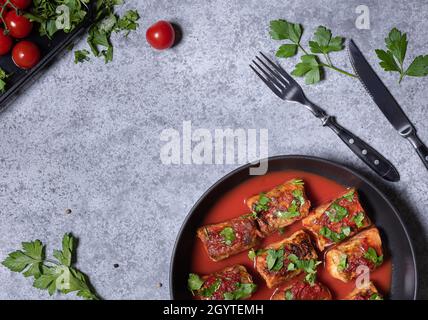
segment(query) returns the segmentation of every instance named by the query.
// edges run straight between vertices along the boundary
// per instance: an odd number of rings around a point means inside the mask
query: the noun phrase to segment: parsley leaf
[[[335,223],[339,222],[348,215],[348,213],[347,209],[341,206],[334,202],[330,207],[330,209],[324,213],[328,216],[328,217],[331,222]]]
[[[279,40],[289,40],[296,44],[300,43],[300,39],[302,34],[302,28],[300,24],[288,22],[288,21],[280,19],[281,20],[274,20],[270,22],[270,34],[272,39]]]
[[[265,250],[261,249],[256,250],[253,249],[249,250],[248,254],[248,258],[251,260],[253,260],[258,256],[264,252],[264,251]]]
[[[293,294],[291,290],[287,290],[286,292],[285,290],[285,299],[288,300],[293,300],[294,298]]]
[[[268,270],[273,271],[278,271],[282,269],[283,268],[284,256],[284,249],[282,248],[277,250],[273,249],[268,249],[267,252],[267,256],[266,261],[268,269]]]
[[[312,286],[314,283],[316,279],[317,267],[321,262],[322,261],[317,261],[313,259],[305,260],[300,260],[295,254],[291,254],[287,256],[290,262],[287,267],[288,272],[289,271],[293,271],[298,269],[302,270],[306,273],[305,280],[307,282]]]
[[[333,65],[333,64],[328,54],[332,52],[344,50],[343,46],[344,38],[337,36],[333,37],[330,29],[320,25],[316,30],[312,39],[309,43],[311,55],[300,43],[302,37],[303,29],[301,25],[296,23],[292,23],[285,20],[272,20],[270,23],[270,34],[272,39],[277,40],[288,40],[289,42],[281,45],[276,53],[276,57],[288,58],[296,55],[300,49],[304,54],[301,58],[301,62],[296,65],[292,73],[294,76],[305,77],[305,84],[312,84],[318,83],[322,79],[324,67],[328,68],[352,77],[356,77],[356,75],[347,72]],[[317,54],[322,54],[326,61],[322,61]]]
[[[300,77],[305,77],[305,84],[313,84],[319,82],[321,79],[321,66],[318,61],[317,56],[308,54],[301,56],[301,62],[297,64],[291,74]]]
[[[58,260],[46,260],[44,246],[40,240],[22,243],[22,250],[15,251],[9,254],[2,264],[13,272],[22,272],[25,277],[34,277],[33,286],[40,289],[45,289],[51,295],[58,291],[65,294],[72,292],[76,292],[79,297],[92,300],[98,300],[99,298],[91,287],[87,278],[84,274],[72,266],[76,242],[74,237],[70,234],[65,234],[62,241],[62,250],[54,250],[53,256]]]
[[[341,197],[349,201],[350,202],[352,202],[354,198],[355,191],[356,190],[352,189],[344,195]]]
[[[291,182],[291,184],[298,186],[302,186],[304,185],[304,181],[300,179],[293,179]]]
[[[216,281],[208,287],[207,288],[203,288],[200,293],[202,297],[212,297],[215,292],[219,289],[222,282],[221,279],[216,279]]]
[[[269,208],[269,204],[271,201],[271,199],[267,197],[264,193],[260,193],[258,201],[253,204],[253,211],[257,214],[268,210]]]
[[[6,73],[3,69],[0,68],[0,93],[1,93],[5,92],[7,83],[6,84],[6,80],[10,75]]]
[[[331,30],[323,26],[319,26],[316,30],[314,34],[313,41],[309,41],[309,45],[312,53],[318,53],[327,54],[330,52],[343,50],[343,44],[344,38],[338,36],[332,37]]]
[[[418,56],[414,59],[406,70],[404,66],[404,62],[407,51],[408,42],[406,33],[403,33],[396,28],[394,28],[389,32],[388,36],[385,40],[387,50],[377,49],[375,51],[380,61],[380,66],[386,71],[398,72],[400,75],[399,84],[405,76],[423,77],[428,75],[428,55],[422,55]]]
[[[422,56],[424,55],[420,55],[415,58],[406,71],[405,74],[409,76],[420,77],[427,76],[428,74],[428,55]]]
[[[232,227],[225,227],[220,233],[220,234],[223,238],[226,245],[231,246],[236,237],[234,230]]]
[[[227,300],[236,300],[245,299],[251,296],[252,293],[256,291],[257,287],[257,285],[253,283],[236,283],[236,287],[238,287],[233,291],[224,293],[224,299]]]
[[[90,52],[88,50],[84,49],[85,50],[77,50],[74,52],[75,58],[74,63],[80,63],[91,60],[90,59],[89,56]]]
[[[370,247],[369,247],[367,251],[364,255],[364,259],[365,258],[372,262],[377,266],[380,266],[383,262],[383,255],[379,256],[378,256],[376,251],[374,248]]]
[[[339,269],[341,271],[345,270],[347,268],[348,264],[347,260],[348,258],[347,254],[341,254],[339,258],[338,270]]]
[[[136,22],[139,20],[140,16],[137,10],[129,10],[119,19],[118,19],[116,24],[115,27],[115,31],[117,32],[122,31],[126,31],[125,36],[126,38],[131,31],[135,31],[138,27],[140,25]]]
[[[323,226],[320,230],[319,233],[326,238],[327,238],[333,241],[333,242],[337,242],[341,241],[351,234],[351,228],[348,226],[346,226],[341,228],[341,232],[339,233],[333,231],[327,227]]]
[[[197,274],[191,273],[190,272],[188,279],[188,289],[193,292],[198,290],[201,289],[202,286],[204,282]]]
[[[383,299],[378,293],[374,293],[370,296],[369,300],[383,300]]]
[[[352,218],[352,219],[355,223],[357,227],[357,228],[361,228],[363,225],[363,223],[365,216],[363,212],[359,212],[359,213]]]

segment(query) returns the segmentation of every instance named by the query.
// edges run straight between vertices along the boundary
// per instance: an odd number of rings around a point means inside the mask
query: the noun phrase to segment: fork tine
[[[289,82],[296,83],[297,83],[280,65],[273,62],[265,55],[261,52],[259,52],[270,65],[271,65],[286,78]]]
[[[282,90],[284,89],[284,85],[279,82],[276,78],[276,76],[271,74],[271,73],[267,71],[259,65],[256,61],[252,60],[252,61],[256,67],[257,66],[260,71],[265,75],[265,77],[275,84],[278,88],[278,89]],[[270,71],[269,68],[268,70]]]
[[[288,87],[289,85],[288,81],[287,81],[277,72],[270,67],[261,59],[257,56],[256,55],[256,59],[267,69],[275,78],[283,83],[285,87]]]
[[[260,78],[277,96],[281,97],[281,93],[276,86],[271,83],[271,82],[264,77],[251,65],[249,65],[250,67]]]

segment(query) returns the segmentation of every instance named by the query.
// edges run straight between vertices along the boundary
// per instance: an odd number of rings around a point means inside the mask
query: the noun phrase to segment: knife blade
[[[417,152],[427,169],[428,169],[428,149],[416,134],[416,130],[414,126],[410,121],[390,92],[377,75],[358,48],[352,39],[349,42],[348,50],[352,66],[365,89],[391,124],[399,133],[403,137],[408,139]]]

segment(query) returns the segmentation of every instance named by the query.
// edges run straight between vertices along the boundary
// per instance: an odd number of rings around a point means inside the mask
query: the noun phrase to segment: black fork
[[[313,115],[321,120],[323,126],[326,126],[333,130],[350,149],[365,163],[380,176],[389,181],[399,181],[399,174],[395,168],[385,157],[361,139],[356,136],[348,130],[338,124],[333,116],[328,115],[325,111],[310,101],[305,95],[300,85],[278,64],[272,61],[262,53],[260,52],[262,58],[257,56],[252,62],[251,68],[270,89],[280,98],[287,101],[299,103],[307,108]]]

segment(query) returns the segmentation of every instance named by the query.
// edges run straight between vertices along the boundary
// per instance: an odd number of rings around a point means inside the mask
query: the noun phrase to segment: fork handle
[[[348,130],[337,123],[334,117],[330,116],[323,117],[323,126],[327,126],[332,129],[351,150],[367,165],[380,176],[386,180],[395,182],[400,180],[399,174],[395,167],[382,155],[368,144]]]

